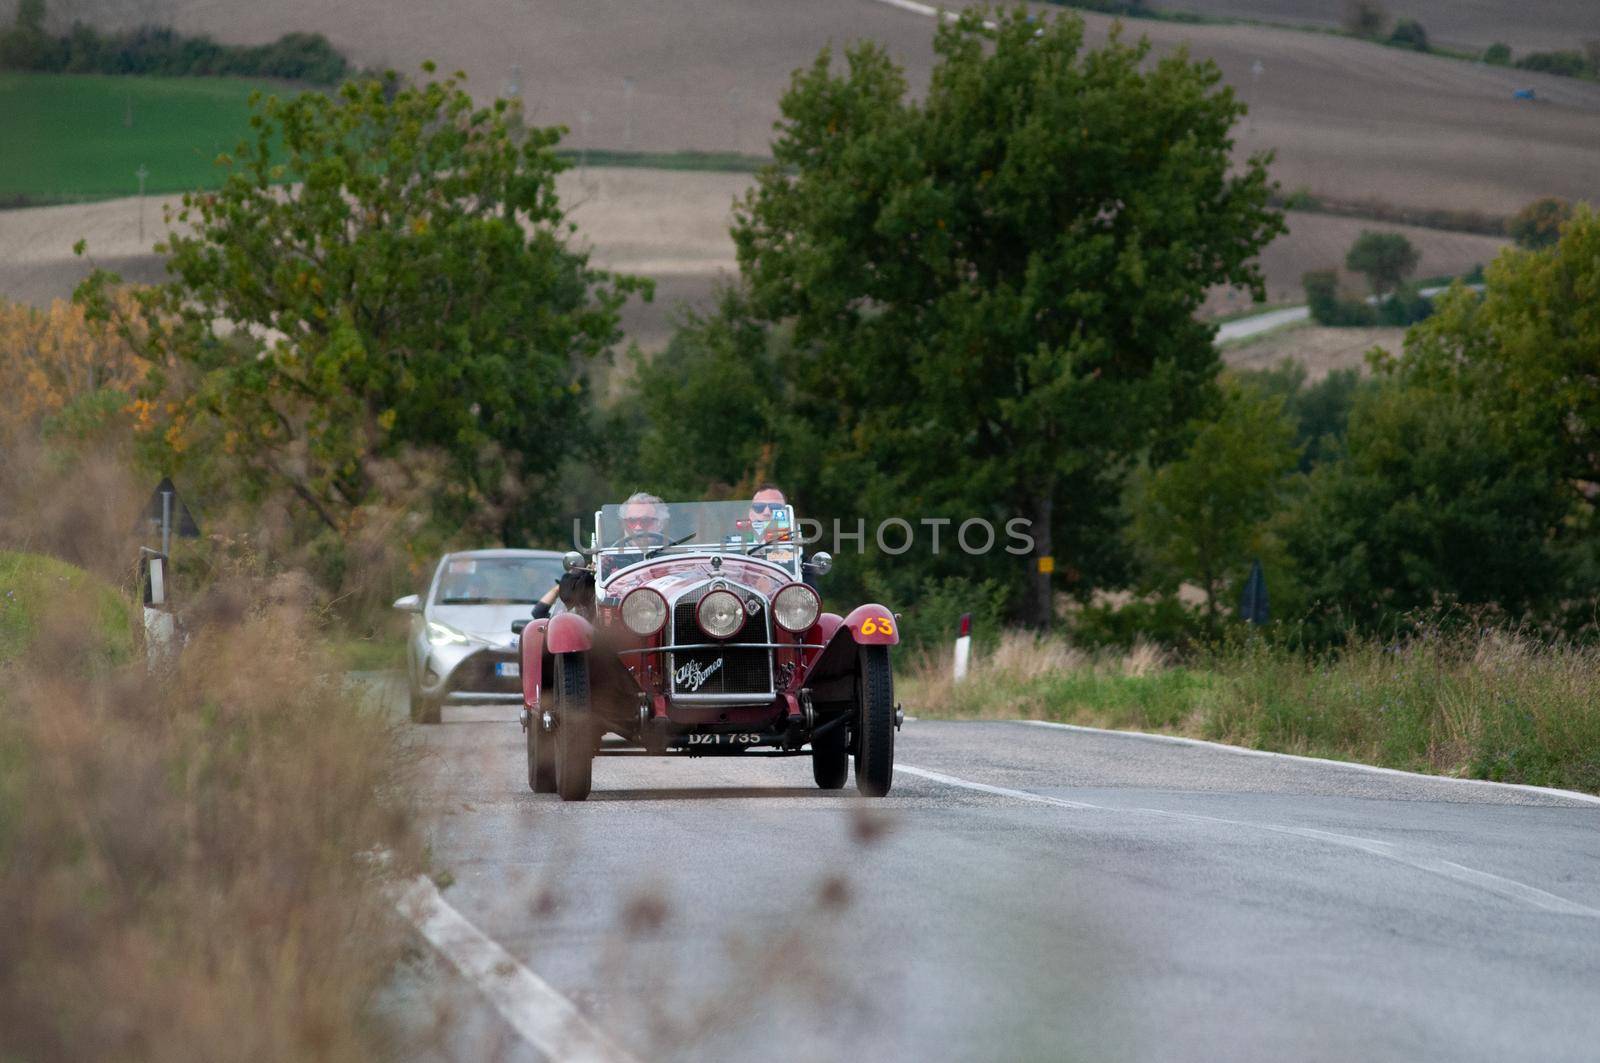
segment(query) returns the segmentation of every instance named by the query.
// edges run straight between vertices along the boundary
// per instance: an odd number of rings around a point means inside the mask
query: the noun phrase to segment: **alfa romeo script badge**
[[[723,664],[723,658],[719,657],[704,669],[698,661],[691,661],[676,669],[674,676],[675,683],[681,688],[691,692],[698,691]]]

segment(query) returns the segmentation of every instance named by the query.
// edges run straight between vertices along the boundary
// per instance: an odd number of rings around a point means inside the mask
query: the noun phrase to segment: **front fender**
[[[592,649],[594,640],[594,630],[592,624],[581,615],[571,612],[563,612],[551,618],[545,633],[546,651],[552,654],[560,654],[576,652],[586,652]]]
[[[524,704],[530,710],[536,710],[539,705],[542,680],[543,648],[549,619],[538,619],[530,622],[524,629],[520,637],[521,668]]]
[[[891,611],[879,604],[870,603],[859,606],[844,618],[843,624],[849,631],[854,642],[858,645],[896,645],[899,641],[898,622]]]

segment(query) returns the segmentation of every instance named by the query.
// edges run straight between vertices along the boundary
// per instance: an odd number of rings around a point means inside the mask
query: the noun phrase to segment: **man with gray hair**
[[[623,530],[623,536],[619,543],[638,544],[647,548],[665,542],[665,531],[669,514],[666,504],[657,496],[640,490],[630,496],[623,504],[620,510],[620,520]]]

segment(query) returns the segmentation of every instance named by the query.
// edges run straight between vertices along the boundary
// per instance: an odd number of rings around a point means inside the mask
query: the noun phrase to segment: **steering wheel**
[[[666,544],[666,537],[662,532],[654,531],[639,531],[625,534],[614,544],[614,548],[623,548],[636,542],[647,550],[650,546],[660,546]]]

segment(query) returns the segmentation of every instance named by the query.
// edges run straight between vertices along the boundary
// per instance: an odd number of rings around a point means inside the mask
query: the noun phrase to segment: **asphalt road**
[[[414,1058],[540,1059],[510,1022],[521,988],[484,995],[484,981],[521,973],[573,1004],[596,1032],[639,1060],[973,1060],[1593,1060],[1600,1056],[1600,805],[1548,793],[1450,782],[1112,734],[997,722],[909,721],[898,739],[895,790],[881,802],[815,790],[807,760],[608,758],[597,763],[592,799],[572,805],[527,791],[520,732],[505,709],[447,709],[445,724],[416,729],[436,862],[453,876],[444,901],[504,952],[475,983],[427,947],[396,998],[420,1031],[435,1008],[449,1009],[449,1034],[408,1044]]]

